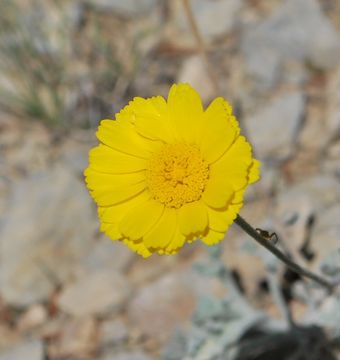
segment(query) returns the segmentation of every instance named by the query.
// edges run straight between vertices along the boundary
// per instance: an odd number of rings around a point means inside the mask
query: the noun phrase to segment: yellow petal
[[[175,233],[167,247],[166,246],[165,252],[166,254],[170,254],[177,253],[180,248],[184,245],[185,241],[185,237],[181,232],[179,228],[178,223],[176,227]]]
[[[201,241],[207,245],[214,245],[218,243],[225,238],[225,233],[223,232],[218,232],[211,229],[210,228],[206,235],[202,236]]]
[[[222,208],[226,206],[231,200],[234,194],[234,190],[232,185],[228,182],[227,177],[211,176],[209,179],[204,191],[202,195],[202,198],[205,203],[211,207],[216,208]]]
[[[201,130],[201,136],[200,149],[205,159],[208,163],[212,163],[219,159],[233,143],[239,134],[239,128],[236,119],[231,114],[231,107],[226,101],[221,98],[217,98],[212,102],[204,113],[203,124]]]
[[[243,203],[244,195],[246,189],[245,188],[243,189],[235,192],[235,193],[233,197],[231,202],[232,204],[236,204]]]
[[[105,173],[114,174],[119,174],[135,172],[145,170],[147,166],[147,160],[133,156],[125,154],[119,151],[117,151],[105,145],[101,144],[90,151],[89,156],[90,167],[94,170]]]
[[[165,100],[162,96],[155,96],[150,98],[152,105],[156,110],[159,115],[162,115],[167,113],[167,104]]]
[[[175,208],[165,208],[163,213],[159,221],[152,227],[151,231],[146,234],[143,239],[144,243],[148,248],[159,249],[163,249],[169,244],[173,237],[177,227],[177,216]]]
[[[112,240],[118,240],[121,238],[121,234],[118,227],[118,223],[102,223],[100,227],[100,231],[104,233],[106,235]]]
[[[234,221],[237,215],[243,204],[239,203],[240,204],[233,204],[229,205],[226,209],[220,210],[218,210],[212,209],[208,207],[209,224],[209,228],[216,231],[221,232],[226,232],[229,227]]]
[[[136,130],[134,125],[130,122],[124,121],[102,120],[100,125],[96,134],[99,140],[106,145],[118,151],[138,157],[149,159],[150,155],[161,146],[159,142],[150,140],[140,135]]]
[[[119,223],[126,214],[130,209],[135,207],[146,202],[146,201],[150,199],[150,195],[148,191],[144,191],[125,201],[113,206],[99,207],[98,213],[100,220],[104,223]]]
[[[260,163],[258,160],[254,159],[249,169],[248,179],[248,183],[251,184],[259,180],[260,176]]]
[[[125,174],[107,174],[98,172],[89,167],[84,172],[86,182],[91,194],[98,205],[103,206],[108,206],[117,204],[130,198],[143,191],[146,187],[145,176],[144,172],[131,173]]]
[[[97,190],[103,188],[107,189],[111,188],[115,189],[127,185],[133,185],[145,181],[146,177],[145,172],[138,172],[123,174],[111,174],[103,173],[96,171],[90,167],[85,170],[84,174],[87,187],[91,190]]]
[[[150,199],[145,202],[134,207],[130,209],[122,219],[120,223],[120,230],[123,235],[127,238],[132,240],[136,240],[140,239],[157,223],[161,216],[164,210],[164,206],[159,202]]]
[[[149,250],[143,243],[144,242],[136,242],[126,239],[124,239],[123,242],[132,250],[143,257],[146,258],[152,255],[152,254]]]
[[[113,184],[108,187],[100,187],[90,191],[91,196],[92,196],[97,204],[104,207],[108,206],[112,206],[132,198],[138,194],[143,192],[146,188],[146,184],[143,180],[143,182],[135,184],[129,185],[123,185],[115,187]]]
[[[179,220],[179,226],[182,234],[186,235],[195,234],[203,231],[207,228],[208,224],[208,219],[206,206],[200,201],[195,201],[197,202],[188,203],[183,206],[178,210]]]
[[[235,191],[239,190],[243,188],[247,185],[248,181],[248,170],[253,160],[252,157],[250,144],[247,142],[243,136],[239,136],[227,152],[216,162],[210,166],[210,175],[213,179],[214,177],[225,178],[233,187]]]
[[[165,99],[159,96],[148,99],[136,98],[130,103],[129,108],[133,115],[131,119],[137,130],[143,136],[153,140],[160,140],[167,143],[172,142],[174,138],[173,131],[169,119]]]
[[[167,106],[166,102],[164,98],[160,96],[157,96],[145,99],[141,97],[135,97],[130,101],[128,105],[123,108],[120,112],[115,115],[117,121],[122,122],[130,122],[134,124],[136,123],[136,116],[143,114],[149,114],[152,116],[159,116],[167,113]]]
[[[193,144],[197,139],[197,135],[196,130],[200,129],[203,118],[203,109],[201,100],[199,94],[188,84],[173,84],[169,92],[168,99],[168,106],[170,119],[178,136],[178,141],[186,141]]]

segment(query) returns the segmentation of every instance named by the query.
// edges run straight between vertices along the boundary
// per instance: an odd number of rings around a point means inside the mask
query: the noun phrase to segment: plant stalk
[[[245,220],[244,220],[239,214],[235,220],[235,223],[239,226],[250,236],[257,242],[264,247],[279,259],[289,268],[293,271],[300,275],[310,279],[314,281],[327,289],[331,293],[336,285],[314,273],[308,270],[303,268],[292,260],[282,252],[273,244],[268,240],[263,237]]]

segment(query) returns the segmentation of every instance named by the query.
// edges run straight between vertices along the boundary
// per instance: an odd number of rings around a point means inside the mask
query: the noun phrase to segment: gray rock
[[[45,300],[58,282],[64,281],[71,276],[74,266],[88,251],[92,242],[94,231],[97,226],[91,200],[83,184],[67,169],[61,166],[56,166],[48,171],[33,174],[26,179],[13,184],[9,207],[3,220],[3,225],[0,231],[0,291],[5,301],[14,306],[26,306],[35,302]]]
[[[322,163],[323,170],[329,173],[336,174],[339,178],[340,176],[340,141],[339,141],[337,142],[336,142],[327,149],[327,153],[326,154],[327,156]]]
[[[104,269],[115,271],[125,271],[132,262],[137,256],[127,247],[122,243],[118,241],[112,241],[106,237],[104,235],[100,240],[96,242],[88,255],[84,258],[82,262],[80,271],[90,273],[96,270]]]
[[[247,73],[252,77],[255,82],[257,88],[261,90],[268,90],[279,81],[282,71],[282,67],[280,55],[272,48],[266,48],[264,44],[258,44],[257,49],[253,48],[253,44],[251,40],[249,43],[247,41],[243,47],[243,51],[245,59]]]
[[[305,244],[305,242],[310,231],[310,221],[314,216],[316,211],[313,199],[304,193],[302,189],[299,194],[299,190],[294,191],[287,190],[288,196],[285,189],[278,198],[278,199],[274,213],[276,221],[275,224],[275,230],[279,233],[281,237],[287,241],[291,252],[298,252]]]
[[[265,85],[270,88],[278,78],[282,64],[287,60],[308,61],[318,68],[324,69],[328,69],[334,66],[339,62],[340,54],[340,42],[339,35],[334,27],[329,20],[322,12],[317,0],[287,0],[267,20],[253,27],[250,27],[244,34],[242,42],[242,49],[247,66],[248,72],[257,80],[263,82],[261,86]]]
[[[117,319],[118,320],[108,320],[103,322],[101,326],[100,337],[100,341],[103,347],[104,346],[109,346],[116,345],[123,342],[127,340],[129,336],[129,332],[127,327],[126,326],[122,321]]]
[[[296,212],[294,209],[294,204],[305,204],[306,208],[308,203],[309,212],[316,214],[322,213],[324,210],[340,201],[340,191],[339,182],[336,177],[324,175],[319,175],[293,185],[290,188],[286,189],[279,194],[277,198],[277,209],[283,209],[281,210],[276,210],[283,216],[280,216],[288,222],[296,216]],[[282,210],[286,208],[286,212]]]
[[[319,104],[309,104],[308,108],[306,111],[306,117],[301,130],[298,141],[299,145],[299,148],[303,149],[305,153],[314,154],[324,151],[328,144],[331,136],[333,136],[334,132],[329,131],[325,117],[324,111],[321,109]]]
[[[44,352],[43,343],[37,339],[32,341],[28,341],[12,348],[6,351],[7,352],[0,353],[0,360],[17,360],[21,359],[30,360],[44,360]]]
[[[334,339],[340,336],[340,296],[335,294],[335,296],[329,297],[325,299],[318,310],[319,311],[313,311],[312,317],[314,315],[312,319],[311,323],[316,324],[329,330],[329,332]]]
[[[177,83],[188,83],[196,89],[199,93],[202,99],[203,103],[205,103],[213,98],[215,90],[211,79],[208,72],[207,67],[201,56],[197,55],[193,55],[186,59],[183,63],[179,72],[177,76]]]
[[[184,330],[178,329],[173,335],[165,346],[162,351],[162,359],[165,360],[173,360],[184,359],[187,351],[187,340],[186,335]]]
[[[320,265],[320,269],[325,275],[336,278],[338,277],[340,281],[340,247],[336,244],[337,247],[331,250],[327,256],[323,259]]]
[[[246,201],[251,201],[255,199],[261,198],[270,194],[274,191],[280,187],[281,175],[279,169],[270,165],[263,161],[261,162],[260,171],[261,177],[259,181],[247,189],[245,196]]]
[[[326,87],[324,97],[326,101],[326,108],[321,107],[318,102],[311,102],[308,107],[308,115],[304,124],[299,141],[302,147],[311,150],[315,150],[320,152],[329,151],[328,146],[335,140],[340,139],[340,66],[336,70],[329,73]]]
[[[98,321],[92,317],[72,318],[68,317],[58,323],[53,324],[54,329],[50,329],[50,334],[54,337],[55,341],[49,343],[48,354],[51,359],[93,359],[92,355],[93,355],[98,345]]]
[[[330,139],[334,139],[340,135],[340,67],[332,74],[331,74],[327,88],[327,93],[326,95],[328,104],[327,108],[326,127],[328,131]]]
[[[20,332],[25,332],[33,329],[43,325],[47,322],[48,318],[48,312],[46,308],[42,305],[40,304],[35,304],[31,306],[30,306],[22,316],[20,316],[17,322],[17,328],[18,328]]]
[[[157,342],[161,343],[167,340],[176,328],[186,323],[190,318],[195,308],[196,301],[199,296],[206,295],[220,295],[225,290],[221,284],[213,279],[208,279],[200,275],[190,267],[174,273],[170,273],[143,287],[137,292],[136,297],[129,303],[128,312],[130,323],[143,334],[152,338]],[[152,325],[149,324],[152,318]]]
[[[305,101],[302,92],[292,92],[275,99],[264,108],[245,118],[245,126],[251,142],[254,146],[255,153],[261,160],[268,160],[281,161],[286,159],[293,154],[299,129],[301,125],[304,111]]]
[[[238,18],[237,15],[241,8],[243,1],[241,0],[216,0],[212,1],[206,0],[196,0],[191,2],[194,15],[201,33],[205,40],[210,41],[217,37],[224,35],[230,32],[234,27]],[[185,16],[183,11],[180,11],[177,18],[179,27],[183,32],[189,31],[188,22],[187,18]]]
[[[151,10],[157,3],[157,0],[123,0],[125,1],[119,0],[86,0],[86,4],[87,3],[102,11],[111,11],[121,16],[128,17],[132,17],[144,14]]]
[[[274,228],[286,243],[290,250],[297,259],[301,257],[300,251],[302,247],[308,247],[306,248],[316,256],[313,259],[313,269],[318,270],[320,263],[330,250],[337,248],[336,247],[339,242],[340,228],[335,225],[339,218],[339,211],[340,191],[339,182],[335,177],[323,175],[319,175],[308,179],[302,182],[295,184],[289,188],[284,190],[278,195],[274,214],[275,220]],[[326,220],[327,225],[323,225]]]
[[[321,261],[325,259],[327,255],[339,247],[340,231],[340,205],[336,204],[320,213],[316,220],[315,228],[313,230],[310,242],[311,243],[311,247],[316,256],[313,260],[313,263],[317,269]]]
[[[181,274],[177,273],[167,275],[152,283],[141,288],[134,299],[132,300],[128,309],[129,320],[131,324],[144,334],[160,341],[165,341],[175,328],[182,322],[189,319],[194,309],[195,298],[187,278]],[[150,327],[150,319],[152,319],[152,323]]]
[[[118,353],[118,355],[116,351],[111,354],[108,354],[103,357],[102,360],[151,360],[151,358],[149,356],[142,352],[137,351],[133,352],[126,352]]]
[[[74,171],[77,176],[82,175],[84,170],[88,165],[88,155],[89,151],[94,144],[89,144],[89,142],[85,143],[85,144],[80,141],[75,140],[69,139],[62,145],[60,157],[62,162],[67,166]]]
[[[90,315],[105,315],[120,310],[125,303],[130,293],[131,289],[127,279],[118,273],[111,271],[98,271],[87,276],[84,276],[74,283],[69,285],[64,288],[59,298],[58,302],[60,309],[69,314],[79,317]]]

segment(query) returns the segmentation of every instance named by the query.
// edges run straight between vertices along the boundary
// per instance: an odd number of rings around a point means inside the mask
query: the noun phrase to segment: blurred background
[[[340,4],[337,0],[191,0],[192,11],[204,42],[209,65],[204,60],[180,0],[0,0],[0,360],[42,360],[91,359],[100,360],[201,359],[253,359],[339,359],[340,315],[340,294],[327,295],[322,289],[308,286],[299,277],[264,254],[234,225],[219,248],[206,253],[206,247],[197,242],[188,246],[176,256],[141,259],[117,242],[112,242],[99,233],[95,207],[85,188],[82,173],[87,164],[88,150],[96,144],[95,129],[102,118],[110,118],[135,96],[165,95],[173,82],[190,82],[200,93],[206,106],[215,96],[223,96],[231,102],[244,132],[253,144],[256,156],[262,161],[262,180],[246,192],[247,203],[240,213],[254,226],[276,232],[295,260],[316,272],[322,270],[329,276],[340,276]],[[290,322],[286,309],[302,328],[297,330]]]

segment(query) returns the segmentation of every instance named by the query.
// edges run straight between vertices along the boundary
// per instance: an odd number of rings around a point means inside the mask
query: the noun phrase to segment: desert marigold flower
[[[243,196],[247,186],[259,179],[259,162],[252,157],[251,146],[240,133],[238,122],[232,114],[231,106],[221,97],[217,98],[204,110],[198,93],[188,84],[176,84],[171,87],[167,101],[159,96],[146,99],[136,97],[116,115],[116,120],[102,120],[97,133],[100,144],[91,150],[89,156],[89,165],[85,172],[86,182],[91,194],[98,206],[98,212],[101,223],[101,229],[108,237],[122,241],[133,250],[145,257],[155,252],[162,254],[175,254],[185,243],[200,238],[206,245],[213,245],[222,240],[227,229],[232,223],[243,204]]]

